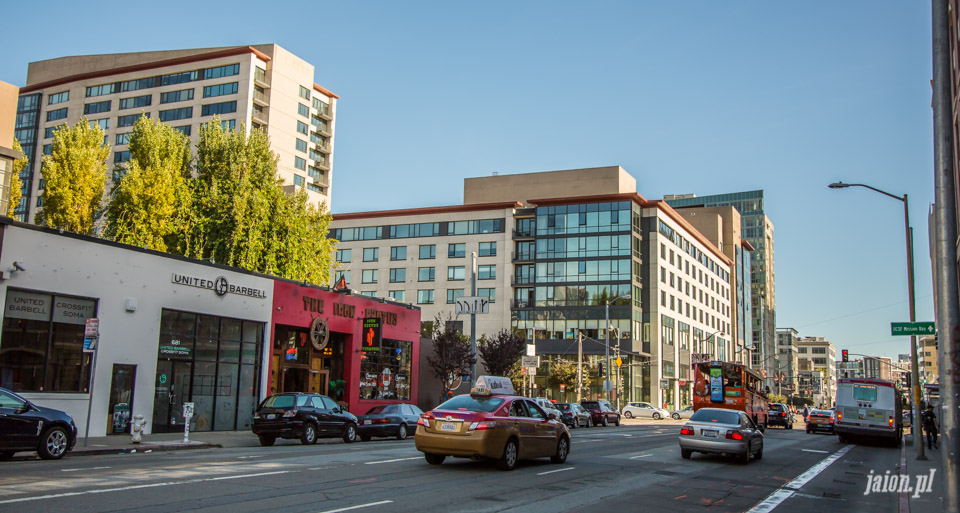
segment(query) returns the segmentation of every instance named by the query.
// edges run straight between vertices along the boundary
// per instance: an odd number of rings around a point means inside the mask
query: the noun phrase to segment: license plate
[[[440,427],[441,431],[457,431],[458,429],[457,425],[456,423],[448,422],[443,422]]]
[[[701,432],[702,436],[716,438],[718,435],[718,431],[714,430],[702,430]]]
[[[266,417],[266,419],[271,420],[275,418],[275,414],[267,414]]]
[[[813,419],[813,423],[820,424],[824,423],[825,421],[822,419]]]
[[[372,424],[372,421],[370,420],[363,420],[362,424],[364,425],[368,425]]]

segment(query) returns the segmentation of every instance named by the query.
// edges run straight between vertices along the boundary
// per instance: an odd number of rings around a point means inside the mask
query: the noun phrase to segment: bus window
[[[855,384],[853,387],[853,397],[855,401],[875,402],[878,396],[877,387],[874,385],[865,385]]]

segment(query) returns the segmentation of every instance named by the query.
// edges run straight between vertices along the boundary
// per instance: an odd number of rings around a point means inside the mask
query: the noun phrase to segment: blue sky
[[[639,193],[652,200],[673,193],[711,194],[764,188],[775,231],[777,325],[795,327],[802,335],[823,336],[851,352],[893,356],[910,351],[907,339],[890,337],[889,321],[907,320],[904,235],[901,203],[863,189],[829,190],[825,185],[837,180],[866,183],[896,194],[909,193],[915,238],[918,320],[934,320],[926,214],[933,199],[930,4],[898,1],[853,2],[544,2],[249,2],[166,2],[162,3],[50,2],[41,12],[22,2],[5,7],[5,15],[16,22],[4,34],[9,51],[0,55],[0,80],[23,86],[29,61],[72,55],[275,42],[317,66],[316,81],[340,95],[334,167],[333,213],[459,204],[465,177],[620,164],[637,179]]]

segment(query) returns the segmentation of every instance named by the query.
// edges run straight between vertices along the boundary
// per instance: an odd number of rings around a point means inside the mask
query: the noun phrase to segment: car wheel
[[[690,459],[693,452],[692,450],[686,449],[681,449],[681,457],[684,459]]]
[[[603,427],[607,427],[608,425],[608,420],[606,415],[603,415],[602,420],[602,425]]]
[[[579,417],[578,417],[574,419],[574,421],[573,428],[575,429],[581,427],[580,424]]]
[[[62,458],[67,451],[68,445],[68,438],[65,430],[61,427],[53,427],[44,432],[38,449],[38,453],[41,458],[49,460]]]
[[[499,469],[507,471],[513,470],[516,466],[518,459],[518,447],[515,439],[511,438],[506,442],[504,449],[503,454],[497,463]]]
[[[632,419],[633,417],[633,416],[632,412],[628,410],[624,412],[624,416],[629,419]]]
[[[397,435],[397,439],[400,440],[404,440],[406,439],[408,435],[407,428],[406,424],[401,424],[399,427]]]
[[[429,453],[424,453],[425,458],[428,463],[432,465],[441,465],[447,456]]]
[[[670,416],[675,420],[680,420],[680,415],[678,413],[674,413]]]
[[[565,462],[567,457],[569,453],[569,440],[565,436],[561,436],[560,440],[558,441],[557,448],[555,454],[551,458],[551,462],[557,464],[561,464]]]
[[[352,423],[348,423],[344,430],[343,437],[343,441],[346,443],[351,443],[355,441],[356,437],[356,426]]]
[[[745,453],[739,457],[739,462],[744,465],[749,464],[750,460],[751,454],[752,449],[749,443],[748,444]]]
[[[655,412],[652,414],[652,418],[655,420],[659,420],[661,419],[661,415],[657,412]]]
[[[311,423],[307,423],[304,427],[303,432],[300,439],[303,445],[311,445],[317,442],[317,436],[316,429],[315,425]]]
[[[593,416],[589,417],[588,418],[586,425],[587,428],[593,427],[593,424],[592,417]]]
[[[262,435],[258,435],[260,445],[266,447],[273,446],[277,438],[273,436]]]
[[[615,420],[615,426],[620,426],[620,416],[618,415]]]
[[[15,451],[0,451],[0,461],[6,461],[12,459],[15,453]]]

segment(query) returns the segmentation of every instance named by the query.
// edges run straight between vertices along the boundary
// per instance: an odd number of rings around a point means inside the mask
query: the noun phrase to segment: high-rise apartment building
[[[774,361],[774,382],[779,388],[784,395],[790,395],[798,391],[797,380],[799,373],[798,358],[799,360],[798,345],[800,338],[798,331],[792,328],[779,328],[777,331],[777,355]]]
[[[127,145],[134,122],[142,115],[167,123],[197,143],[200,125],[219,115],[224,128],[264,129],[270,138],[272,151],[278,156],[278,174],[289,191],[304,189],[311,203],[330,206],[336,105],[338,96],[314,82],[315,67],[276,44],[64,57],[29,63],[26,86],[21,88],[17,108],[15,133],[30,161],[21,173],[24,194],[17,215],[20,220],[32,222],[42,203],[41,159],[52,149],[53,130],[64,124],[74,124],[83,117],[102,128],[106,135],[104,142],[113,148],[108,166],[123,164],[130,156]]]
[[[620,380],[613,380],[621,400],[645,400],[673,406],[690,404],[691,355],[700,352],[712,358],[728,356],[735,351],[731,337],[735,290],[729,285],[733,261],[665,202],[647,200],[636,193],[636,180],[618,166],[611,167],[471,178],[464,180],[464,205],[335,215],[330,235],[338,241],[339,270],[334,274],[365,294],[415,303],[422,309],[424,321],[454,311],[456,297],[470,294],[472,253],[477,253],[477,294],[492,298],[490,314],[477,314],[477,335],[492,335],[501,329],[515,329],[534,341],[542,362],[535,381],[543,387],[553,365],[576,362],[582,335],[584,373],[593,378],[583,397],[594,397],[602,393],[600,373],[608,337],[612,356],[621,356]],[[569,388],[555,399],[575,400],[577,390]],[[461,316],[455,321],[468,333],[470,316]]]
[[[691,194],[665,196],[665,201],[675,208],[690,207],[734,206],[741,215],[742,227],[741,235],[754,249],[751,258],[751,279],[752,335],[755,348],[752,354],[754,368],[766,372],[768,387],[773,383],[771,377],[775,364],[771,356],[777,354],[775,322],[776,303],[775,298],[775,286],[773,224],[764,212],[764,195],[762,190],[752,191],[704,196],[698,196]]]
[[[832,343],[828,341],[823,337],[804,337],[797,341],[798,355],[798,363],[800,367],[799,383],[802,395],[813,398],[816,404],[822,404],[826,407],[832,406],[833,401],[836,396],[836,351]]]

